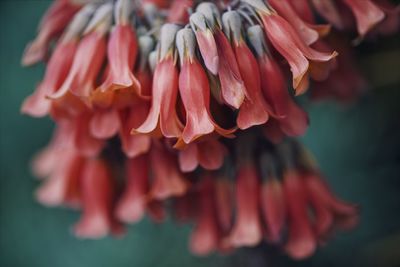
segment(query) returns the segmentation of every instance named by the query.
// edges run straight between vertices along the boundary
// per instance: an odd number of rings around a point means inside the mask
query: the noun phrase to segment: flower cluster
[[[37,117],[49,115],[57,124],[52,141],[35,159],[33,167],[36,176],[46,178],[37,192],[38,201],[49,206],[64,205],[82,209],[82,218],[73,229],[78,237],[99,238],[109,233],[122,234],[124,230],[122,223],[138,222],[146,213],[158,222],[165,217],[167,199],[173,202],[172,208],[178,220],[191,220],[196,225],[190,241],[191,250],[200,255],[216,249],[225,251],[239,246],[255,246],[263,240],[280,246],[292,257],[298,259],[310,256],[335,228],[349,228],[357,222],[357,210],[355,206],[341,202],[329,190],[316,166],[294,137],[304,134],[308,125],[308,115],[295,100],[290,87],[297,96],[307,91],[311,81],[315,86],[312,95],[317,97],[332,95],[346,100],[358,94],[366,85],[358,72],[346,41],[338,31],[352,31],[354,18],[360,41],[374,26],[375,34],[395,31],[399,23],[398,9],[391,8],[388,1],[358,0],[323,1],[287,0],[196,1],[192,0],[119,0],[115,1],[85,0],[55,0],[41,21],[37,38],[27,46],[23,59],[24,66],[48,59],[45,75],[35,92],[24,101],[21,112]],[[322,17],[330,24],[317,24]]]

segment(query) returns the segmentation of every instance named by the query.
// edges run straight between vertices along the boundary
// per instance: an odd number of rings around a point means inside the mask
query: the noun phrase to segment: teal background
[[[355,231],[338,235],[310,259],[300,262],[293,262],[277,251],[272,252],[263,247],[252,249],[243,249],[229,256],[214,255],[206,258],[193,257],[187,250],[189,226],[176,225],[170,221],[161,225],[156,225],[147,220],[130,227],[127,236],[121,240],[109,238],[98,241],[82,241],[74,238],[68,230],[78,217],[76,212],[63,209],[46,209],[34,201],[33,192],[38,184],[29,172],[29,162],[35,152],[47,143],[53,124],[47,119],[36,120],[19,114],[19,107],[24,97],[30,93],[43,75],[43,65],[25,69],[20,67],[20,59],[26,43],[33,38],[40,18],[50,1],[1,0],[0,5],[0,189],[0,266],[27,266],[31,267],[55,266],[59,267],[94,266],[141,266],[364,266],[399,266],[400,224],[400,93],[399,75],[400,71],[400,48],[398,39],[383,40],[379,52],[373,47],[365,50],[369,53],[362,61],[365,71],[375,88],[354,106],[337,105],[331,102],[313,104],[305,102],[311,116],[311,126],[303,141],[314,153],[335,192],[340,196],[361,205],[361,223]]]

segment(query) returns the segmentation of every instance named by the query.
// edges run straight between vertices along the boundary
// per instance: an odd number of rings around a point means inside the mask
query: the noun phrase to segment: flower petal
[[[124,192],[118,202],[116,208],[116,217],[120,220],[126,223],[132,223],[137,222],[143,218],[146,209],[147,203],[146,195],[148,188],[148,159],[146,155],[142,155],[135,158],[130,159],[126,161],[126,178],[127,180]]]

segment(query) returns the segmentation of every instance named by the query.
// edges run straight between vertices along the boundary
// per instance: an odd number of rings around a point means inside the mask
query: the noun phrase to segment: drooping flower
[[[211,116],[210,107],[210,88],[207,77],[202,67],[198,61],[195,54],[196,45],[195,44],[195,37],[193,33],[190,29],[186,28],[179,31],[176,40],[178,50],[181,61],[181,68],[179,76],[179,90],[182,101],[185,108],[186,118],[186,123],[181,136],[184,143],[188,144],[204,135],[210,134],[215,131],[222,135],[228,135],[235,130],[226,130],[217,125]]]
[[[196,221],[196,225],[192,233],[190,238],[190,242],[189,246],[191,251],[195,254],[200,255],[204,255],[208,254],[216,249],[218,245],[219,239],[219,231],[216,216],[216,212],[214,204],[214,184],[210,176],[203,177],[200,185],[199,186],[198,208],[199,210]]]
[[[148,157],[145,155],[141,155],[134,158],[127,160],[125,164],[126,172],[126,186],[124,191],[116,207],[116,217],[123,222],[130,223],[138,222],[144,215],[148,202],[147,197],[149,177],[148,170]]]
[[[50,43],[57,35],[61,34],[69,22],[80,8],[81,6],[78,4],[68,0],[56,0],[48,10],[44,16],[39,26],[39,33],[37,37],[31,42],[27,46],[24,52],[24,55],[22,60],[22,64],[26,66],[34,64],[42,60],[46,57]]]
[[[175,36],[179,28],[177,25],[171,24],[165,24],[161,30],[159,53],[159,62],[158,62],[153,76],[152,93],[152,101],[150,110],[146,120],[134,131],[141,133],[149,133],[155,131],[159,127],[162,134],[166,137],[180,137],[182,130],[182,126],[176,112],[176,102],[178,90],[178,71],[174,57],[175,49],[174,51]]]
[[[44,78],[34,93],[24,102],[22,111],[33,116],[49,115],[57,124],[53,139],[33,163],[34,172],[43,182],[36,195],[39,201],[48,206],[67,206],[82,208],[82,217],[73,230],[78,237],[99,238],[111,232],[122,233],[121,223],[136,223],[147,213],[154,222],[163,223],[171,209],[177,221],[193,223],[194,229],[188,245],[194,254],[204,255],[217,250],[226,252],[242,246],[254,247],[264,241],[281,249],[294,259],[302,259],[309,256],[337,230],[345,230],[358,224],[358,207],[342,201],[332,193],[315,164],[310,163],[301,145],[292,138],[304,134],[308,125],[308,115],[294,98],[312,86],[312,96],[336,96],[343,100],[359,94],[364,84],[349,49],[349,40],[342,38],[344,30],[353,31],[357,25],[360,37],[371,37],[366,33],[379,34],[386,21],[391,32],[398,23],[396,10],[384,1],[367,0],[362,7],[359,0],[322,1],[294,0],[251,0],[210,2],[186,0],[145,0],[140,2],[128,0],[98,2],[57,0],[43,20],[38,37],[26,51],[24,62],[29,64],[41,59],[48,52],[52,52]],[[317,24],[317,18],[328,21],[329,25]]]
[[[113,199],[115,192],[115,186],[113,183],[110,171],[104,161],[95,159],[86,161],[82,174],[82,202],[83,214],[79,222],[75,225],[74,230],[76,235],[82,238],[101,238],[113,230],[117,234],[121,233],[121,228],[115,221],[112,214]]]
[[[328,64],[333,58],[337,56],[337,52],[328,53],[320,52],[312,48],[306,43],[301,38],[294,28],[284,19],[281,16],[264,5],[262,1],[246,1],[257,9],[263,22],[265,32],[269,40],[273,46],[287,61],[291,68],[293,79],[293,88],[296,89],[296,94],[302,94],[309,88],[305,84],[307,82],[310,65],[314,63],[321,64],[323,63]],[[314,75],[312,71],[310,75]]]
[[[268,52],[268,49],[260,26],[253,26],[248,29],[250,41],[258,56],[258,63],[261,77],[271,77],[268,79],[261,79],[261,86],[266,100],[270,103],[274,113],[278,115],[277,119],[279,122],[280,128],[286,135],[293,136],[303,135],[308,125],[308,115],[297,105],[289,94],[283,74],[278,65]],[[265,127],[269,127],[268,123]]]
[[[359,35],[363,36],[373,27],[380,22],[385,18],[385,14],[373,1],[369,0],[343,0],[346,5],[351,9],[356,19],[357,23],[357,28]]]
[[[307,199],[305,188],[297,172],[288,170],[285,175],[284,182],[284,190],[287,202],[289,225],[288,241],[285,245],[285,251],[292,257],[296,259],[300,259],[308,257],[315,252],[317,245],[317,240],[310,221],[308,220]]]
[[[66,32],[58,43],[48,63],[43,81],[39,85],[34,93],[25,100],[22,106],[21,111],[35,117],[41,117],[46,115],[49,113],[51,105],[51,100],[47,98],[47,97],[55,92],[64,82],[70,70],[77,47],[79,43],[79,36],[86,26],[95,9],[91,4],[81,9],[76,15],[68,27]]]
[[[179,169],[176,159],[172,153],[168,152],[166,148],[163,147],[161,143],[153,142],[150,153],[151,166],[152,170],[152,178],[153,178],[149,195],[156,200],[162,200],[172,196],[179,196],[183,195],[186,191],[188,187],[188,183]]]
[[[81,40],[76,52],[69,74],[62,85],[55,93],[50,96],[54,99],[64,97],[67,93],[71,93],[79,97],[88,98],[95,88],[95,81],[105,58],[106,52],[106,41],[105,36],[111,26],[113,6],[109,3],[105,3],[97,10],[86,29],[85,30],[83,39]]]
[[[81,204],[81,192],[79,191],[79,187],[84,159],[73,149],[64,148],[61,159],[59,151],[56,155],[52,155],[58,162],[53,163],[49,173],[47,172],[45,181],[36,192],[36,197],[41,204],[48,206],[60,206],[64,205],[72,207],[79,207]],[[47,159],[47,165],[50,159]]]
[[[226,36],[223,33],[221,27],[220,15],[217,7],[211,3],[202,3],[197,7],[196,11],[204,15],[205,20],[208,26],[209,24],[213,35],[212,35],[216,45],[216,50],[218,57],[218,70],[217,68],[218,75],[221,85],[221,99],[227,104],[236,109],[239,109],[244,99],[246,90],[242,79],[240,73],[238,65],[233,51]]]
[[[259,178],[254,165],[250,162],[244,162],[239,168],[236,179],[236,207],[237,211],[235,221],[231,232],[229,236],[229,243],[235,247],[244,246],[254,246],[260,242],[262,238],[262,233],[259,209],[259,198],[260,194],[259,187]]]
[[[132,9],[130,0],[120,0],[116,2],[114,17],[116,24],[110,35],[107,50],[107,57],[109,65],[109,68],[106,80],[104,82],[99,88],[100,91],[115,90],[125,88],[130,88],[137,93],[140,94],[141,91],[139,82],[132,72],[133,67],[135,63],[138,52],[138,47],[136,35],[133,27],[131,26],[129,17]]]
[[[213,139],[206,139],[201,141],[192,143],[188,145],[183,149],[179,153],[179,162],[180,168],[182,172],[190,172],[195,170],[199,165],[203,168],[207,170],[216,170],[220,168],[223,164],[225,155],[227,154],[227,150],[223,144],[217,140]]]
[[[234,11],[224,13],[223,18],[223,22],[225,34],[230,38],[232,43],[241,76],[243,77],[243,81],[246,89],[247,94],[243,103],[240,107],[237,122],[238,127],[243,130],[255,125],[265,124],[268,120],[270,115],[272,112],[270,106],[266,102],[261,91],[261,81],[258,64],[256,59],[247,45],[243,36],[242,35],[241,19],[238,13]]]
[[[305,22],[297,13],[294,9],[291,2],[289,1],[270,0],[268,3],[292,25],[305,43],[305,44],[310,45],[316,42],[320,38],[320,34],[326,34],[329,30],[329,26],[324,27],[321,25],[315,25]],[[300,2],[302,1],[297,1]]]

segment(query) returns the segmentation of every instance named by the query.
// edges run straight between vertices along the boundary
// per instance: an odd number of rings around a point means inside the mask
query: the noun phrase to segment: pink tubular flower
[[[318,173],[309,173],[304,176],[305,187],[310,198],[310,202],[315,210],[315,220],[314,225],[316,234],[320,239],[324,239],[331,229],[335,226],[335,222],[339,228],[351,229],[358,223],[358,209],[356,205],[347,203],[337,198],[332,193],[324,181],[320,178]]]
[[[72,149],[68,148],[65,148],[58,151],[57,155],[53,155],[57,160],[45,181],[36,192],[36,197],[41,204],[48,206],[57,206],[64,205],[72,207],[79,207],[81,203],[79,187],[83,163],[83,158]]]
[[[90,130],[90,122],[92,114],[86,113],[87,114],[82,114],[78,117],[72,119],[69,126],[73,128],[73,137],[75,149],[79,151],[79,153],[85,156],[89,157],[93,156],[97,156],[104,147],[104,140],[99,139],[93,136]]]
[[[41,117],[47,115],[51,106],[51,100],[45,98],[61,86],[69,72],[76,49],[78,43],[76,39],[69,42],[59,42],[49,61],[43,81],[39,85],[34,93],[24,100],[21,110],[22,112],[36,117]]]
[[[262,89],[267,100],[272,106],[276,114],[285,116],[281,118],[278,118],[281,130],[288,136],[298,136],[304,134],[309,124],[307,113],[296,104],[289,94],[285,85],[283,75],[279,67],[270,56],[266,55],[262,58],[259,61],[261,75],[269,75],[270,79],[264,79],[262,83]]]
[[[280,182],[276,178],[270,177],[268,181],[263,183],[261,189],[261,211],[264,220],[266,224],[267,232],[267,239],[272,242],[278,242],[280,241],[286,218],[286,207],[284,194],[282,186]]]
[[[237,211],[236,216],[232,230],[228,238],[230,243],[235,247],[246,246],[256,246],[262,239],[262,233],[259,210],[259,178],[255,167],[249,162],[240,166],[237,174],[236,189],[236,207]]]
[[[101,160],[94,159],[92,160],[88,160],[85,164],[82,175],[82,188],[83,196],[82,198],[83,214],[79,222],[74,226],[74,232],[78,237],[85,238],[101,238],[108,234],[113,229],[113,220],[111,212],[114,192],[114,185],[107,166],[105,162]]]
[[[108,57],[109,69],[108,75],[104,83],[98,88],[102,91],[113,90],[124,88],[130,88],[137,93],[140,94],[140,84],[137,78],[133,75],[132,70],[136,60],[138,49],[136,34],[130,23],[129,18],[131,7],[131,0],[120,0],[116,2],[115,13],[116,26],[112,31],[109,38],[107,53]]]
[[[380,22],[385,18],[385,14],[373,1],[369,0],[343,0],[346,5],[351,9],[356,19],[357,23],[357,29],[360,36],[364,36],[370,29]]]
[[[226,130],[217,125],[211,116],[210,107],[210,89],[207,77],[202,67],[195,57],[195,37],[191,30],[187,28],[181,30],[178,32],[176,41],[178,50],[181,60],[181,70],[179,76],[179,91],[186,113],[186,122],[181,138],[187,145],[200,137],[211,133],[215,131],[222,135],[229,135],[233,130]]]
[[[227,39],[221,30],[219,30],[214,34],[216,42],[220,61],[218,72],[219,77],[221,84],[221,97],[225,103],[236,109],[239,109],[243,102],[245,97],[246,89],[240,73],[239,67],[235,57],[235,55]]]
[[[227,38],[221,30],[221,23],[218,18],[220,17],[219,11],[216,5],[212,3],[206,2],[207,3],[202,3],[196,8],[197,12],[203,14],[206,24],[210,26],[213,33],[213,38],[215,41],[218,57],[218,74],[221,85],[221,99],[227,104],[235,109],[239,109],[239,108],[244,100],[246,89],[244,85],[234,53],[230,44]]]
[[[141,155],[134,158],[127,160],[125,165],[126,171],[126,185],[125,190],[117,204],[116,209],[116,217],[120,220],[127,223],[131,223],[138,222],[143,216],[145,212],[147,204],[147,196],[146,196],[148,188],[148,157],[145,155]]]
[[[222,18],[224,27],[225,34],[232,37],[233,48],[240,72],[246,89],[247,95],[243,103],[240,107],[237,122],[238,127],[243,130],[251,127],[251,126],[263,124],[267,122],[271,113],[271,109],[267,103],[266,103],[261,91],[261,81],[258,64],[256,59],[251,51],[248,47],[242,35],[241,19],[238,13],[234,11],[230,11],[225,13]]]
[[[26,66],[34,64],[44,59],[46,55],[50,42],[58,35],[62,32],[69,22],[80,8],[80,5],[72,3],[72,1],[66,0],[56,0],[44,16],[40,24],[39,33],[35,40],[28,44],[24,52],[24,55],[22,60],[22,64]]]
[[[43,81],[40,84],[34,93],[25,100],[22,106],[22,112],[34,116],[41,117],[46,115],[49,113],[52,103],[48,96],[52,94],[61,87],[70,71],[79,42],[79,36],[86,26],[90,18],[94,12],[93,6],[86,6],[79,11],[69,25],[66,31],[58,42],[48,63]]]
[[[334,96],[342,100],[351,100],[366,89],[366,83],[356,66],[350,46],[356,27],[360,37],[356,41],[396,31],[400,22],[399,7],[386,0],[222,0],[218,1],[192,0],[56,0],[44,17],[37,37],[26,49],[22,64],[32,64],[50,54],[43,80],[22,105],[21,112],[38,117],[48,115],[57,125],[50,143],[37,156],[32,165],[33,172],[43,182],[34,195],[45,206],[63,206],[82,209],[81,219],[74,227],[75,235],[84,238],[101,238],[110,232],[122,233],[121,223],[137,223],[147,214],[153,222],[162,223],[171,213],[179,223],[193,223],[194,228],[188,244],[194,254],[205,255],[215,251],[226,253],[243,246],[275,246],[297,261],[310,256],[337,230],[353,228],[359,220],[357,207],[339,199],[325,183],[314,161],[297,139],[306,132],[309,122],[307,113],[296,100],[296,96],[305,92],[311,85],[311,98]],[[318,24],[320,19],[325,19],[330,25]]]
[[[199,165],[207,170],[216,170],[220,168],[223,164],[225,155],[227,154],[227,150],[224,145],[217,140],[212,138],[193,143],[192,143],[187,146],[179,152],[179,162],[180,168],[182,172],[190,172],[195,170]]]
[[[308,86],[303,85],[306,83],[305,79],[308,79],[308,75],[310,64],[316,63],[319,64],[328,64],[337,54],[336,52],[328,53],[320,52],[308,46],[301,38],[294,28],[284,19],[276,13],[268,9],[262,1],[256,1],[252,2],[248,0],[249,4],[254,6],[258,11],[262,19],[264,27],[264,30],[269,40],[276,50],[287,60],[289,65],[290,65],[293,76],[293,86],[296,90],[296,94],[300,94],[305,92]]]
[[[85,35],[78,46],[71,69],[63,84],[51,97],[54,99],[61,98],[69,92],[80,97],[88,98],[94,89],[94,84],[101,67],[105,58],[106,52],[106,40],[105,35],[109,29],[112,19],[112,4],[108,3],[101,6],[96,12],[94,16],[91,20],[85,31]]]
[[[161,143],[154,142],[150,151],[150,155],[152,175],[153,180],[152,181],[150,192],[149,194],[151,198],[158,200],[162,200],[172,196],[180,196],[184,194],[188,188],[188,184],[179,169],[176,159],[172,153],[168,152],[166,148],[163,147]]]
[[[271,55],[268,54],[264,37],[260,26],[253,26],[248,29],[250,41],[258,56],[258,63],[261,77],[269,77],[269,79],[261,79],[261,87],[267,102],[271,104],[272,109],[279,117],[275,118],[279,121],[280,128],[287,136],[296,136],[304,134],[308,125],[308,118],[307,113],[300,108],[293,100],[288,91],[283,74],[278,65],[274,60]]]
[[[293,259],[302,259],[308,257],[314,253],[317,246],[316,237],[308,218],[306,190],[298,174],[294,171],[287,171],[284,178],[284,191],[287,202],[289,225],[288,241],[285,245],[285,250]]]
[[[152,101],[150,110],[146,120],[135,131],[139,133],[150,133],[156,130],[159,124],[162,134],[166,137],[180,137],[182,130],[182,126],[176,112],[176,102],[178,90],[178,72],[174,57],[174,44],[176,32],[180,29],[178,26],[171,24],[165,24],[161,30],[160,60],[157,64],[154,74],[152,89]]]
[[[194,12],[190,17],[190,23],[192,28],[195,33],[200,52],[204,61],[206,67],[212,74],[217,75],[219,67],[219,58],[217,49],[217,45],[213,36],[213,31],[207,26],[206,18],[203,14],[199,12]]]
[[[215,204],[217,212],[217,217],[220,227],[222,235],[227,235],[231,229],[232,225],[233,211],[234,211],[233,202],[233,198],[234,198],[233,194],[234,189],[233,184],[226,176],[221,176],[216,178],[215,185]]]
[[[121,140],[122,150],[128,158],[132,158],[149,151],[151,143],[151,139],[149,136],[141,134],[136,134],[132,135],[131,130],[140,125],[143,121],[145,117],[148,112],[149,107],[147,102],[143,101],[138,101],[140,102],[134,104],[129,108],[120,111],[120,125],[119,136]]]
[[[216,249],[218,245],[219,237],[219,233],[218,224],[216,218],[216,212],[214,204],[214,184],[210,176],[204,176],[199,187],[199,196],[198,200],[199,208],[198,206],[199,211],[197,215],[196,225],[191,235],[189,247],[192,252],[197,255],[204,255],[208,254]]]
[[[32,171],[34,175],[41,179],[45,178],[49,176],[57,169],[57,165],[58,161],[57,155],[61,155],[64,150],[70,150],[73,145],[73,135],[72,133],[74,129],[67,123],[63,122],[64,123],[59,123],[54,131],[51,139],[48,145],[39,152],[34,158],[32,165]]]
[[[271,0],[268,3],[278,12],[290,23],[300,36],[304,42],[308,45],[315,43],[319,39],[319,34],[315,27],[319,26],[309,24],[304,21],[298,14],[295,10],[292,5],[289,1]]]
[[[100,110],[100,109],[95,112],[90,120],[89,125],[90,132],[93,137],[100,139],[107,139],[112,137],[117,134],[120,127],[119,117],[117,109],[108,109]]]

